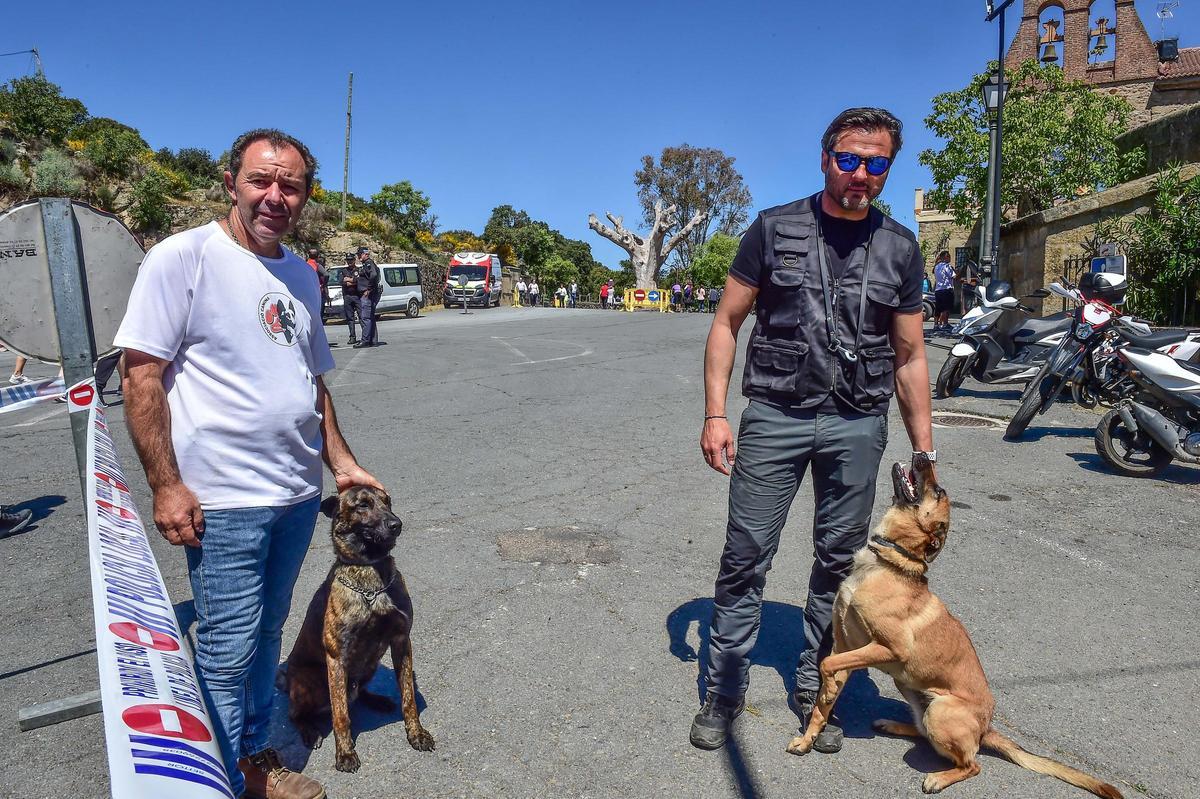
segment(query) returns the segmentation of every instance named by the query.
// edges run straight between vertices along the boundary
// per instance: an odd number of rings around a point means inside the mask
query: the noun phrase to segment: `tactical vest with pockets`
[[[911,232],[872,206],[869,212],[870,234],[867,244],[855,248],[840,278],[830,272],[817,213],[820,194],[760,213],[764,264],[756,304],[756,320],[748,345],[742,388],[744,396],[804,408],[816,408],[831,394],[850,406],[868,413],[884,413],[895,388],[894,353],[888,338],[893,316],[899,305],[903,276],[917,243]],[[866,270],[866,292],[863,296],[864,265]]]

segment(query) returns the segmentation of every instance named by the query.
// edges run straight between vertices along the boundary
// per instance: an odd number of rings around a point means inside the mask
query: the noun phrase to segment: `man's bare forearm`
[[[122,382],[127,427],[152,491],[182,482],[170,433],[170,412],[160,373],[142,371],[143,367],[126,375]]]
[[[705,415],[725,415],[728,388],[736,351],[736,336],[727,324],[714,323],[707,339],[704,362]]]
[[[321,425],[323,442],[322,456],[327,466],[335,473],[349,464],[356,464],[357,462],[339,427],[332,398],[322,379],[317,378],[318,406],[323,416]]]
[[[931,400],[929,386],[928,365],[922,348],[919,354],[915,354],[904,363],[896,367],[896,393],[902,418],[914,451],[929,451],[933,449],[931,418]]]

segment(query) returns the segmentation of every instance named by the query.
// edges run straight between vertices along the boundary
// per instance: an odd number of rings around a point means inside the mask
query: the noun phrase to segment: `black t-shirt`
[[[865,245],[869,234],[868,220],[847,220],[831,216],[821,210],[823,235],[830,269],[834,276],[841,278],[856,248]],[[760,287],[764,278],[765,264],[762,221],[760,216],[755,219],[742,238],[738,252],[730,268],[730,274],[743,283],[752,287]],[[897,313],[909,313],[922,310],[922,282],[924,278],[924,260],[918,247],[914,247],[910,261],[902,271],[904,276],[900,291]],[[844,410],[858,411],[835,398],[831,393],[815,410],[819,413],[837,413]]]

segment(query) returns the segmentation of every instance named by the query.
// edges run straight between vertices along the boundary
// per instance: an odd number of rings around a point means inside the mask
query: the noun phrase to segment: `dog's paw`
[[[942,783],[940,778],[935,774],[929,774],[922,783],[922,792],[926,794],[935,794],[941,792],[945,786]]]
[[[360,760],[356,752],[352,750],[345,753],[340,753],[336,756],[335,763],[335,768],[339,771],[350,773],[354,773],[358,771],[361,765]]]
[[[813,743],[813,739],[808,736],[795,736],[789,744],[786,750],[787,752],[795,755],[802,756],[808,753],[812,750]]]
[[[433,751],[435,748],[435,741],[432,735],[422,727],[416,734],[408,737],[409,743],[415,750],[422,751]]]

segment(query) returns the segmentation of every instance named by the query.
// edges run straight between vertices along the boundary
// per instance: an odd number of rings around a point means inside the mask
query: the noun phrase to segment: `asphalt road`
[[[334,351],[339,369],[329,376],[344,430],[361,461],[389,487],[406,525],[396,551],[416,606],[415,659],[425,725],[438,741],[433,754],[409,749],[398,716],[354,710],[362,770],[353,776],[334,772],[332,742],[309,753],[286,721],[285,699],[276,704],[275,740],[288,762],[327,782],[331,797],[917,797],[924,772],[946,767],[926,744],[873,735],[871,718],[905,716],[892,682],[880,673],[855,677],[839,707],[849,735],[842,753],[796,758],[783,752],[796,726],[785,702],[786,684],[799,652],[801,607],[810,559],[811,490],[802,488],[769,579],[762,634],[753,658],[750,704],[726,750],[702,753],[686,741],[698,702],[697,669],[725,525],[726,480],[702,463],[697,442],[702,412],[701,352],[710,317],[496,308],[467,315],[446,311],[381,324],[384,348]],[[1006,444],[999,429],[938,428],[939,473],[955,504],[948,547],[931,572],[931,585],[970,630],[998,701],[997,726],[1028,748],[1098,774],[1132,796],[1190,799],[1200,794],[1198,598],[1200,469],[1173,467],[1161,480],[1137,481],[1106,473],[1091,444],[1094,414],[1062,405],[1035,422],[1028,441]],[[101,717],[95,716],[27,733],[17,730],[18,707],[94,688],[96,676],[85,537],[69,428],[61,405],[0,416],[0,501],[37,510],[37,526],[0,542],[0,752],[0,797],[108,796]],[[954,797],[1078,797],[1078,789],[986,755],[981,775],[949,790]],[[963,396],[934,405],[1004,418],[1014,411],[1017,392],[968,383]],[[320,524],[295,593],[302,608],[332,562],[327,527]],[[169,590],[186,613],[189,596],[182,555],[152,535]],[[145,513],[148,495],[117,409],[112,415],[118,447]],[[908,459],[909,446],[894,408],[886,461]],[[374,687],[395,696],[391,668],[382,668]],[[285,633],[285,654],[301,619],[295,614]],[[0,352],[0,375],[7,377],[13,355]],[[877,509],[891,496],[884,473]],[[746,405],[734,392],[730,422]],[[935,371],[945,351],[930,349]]]

